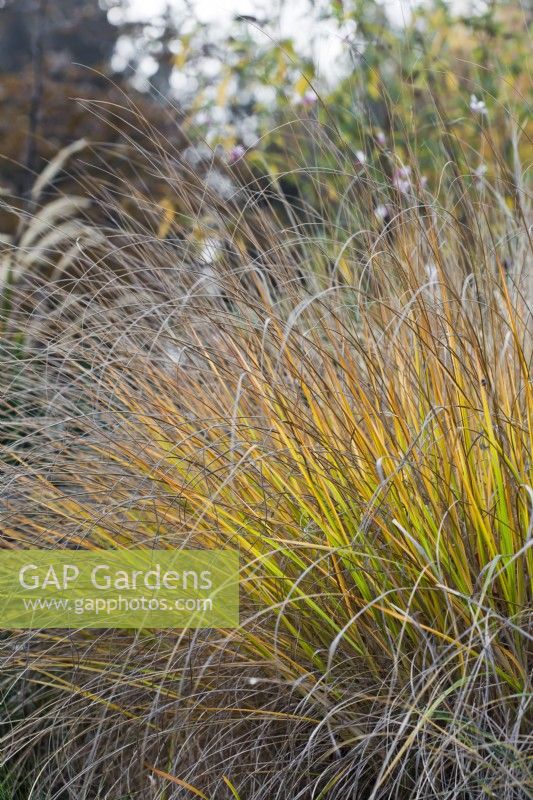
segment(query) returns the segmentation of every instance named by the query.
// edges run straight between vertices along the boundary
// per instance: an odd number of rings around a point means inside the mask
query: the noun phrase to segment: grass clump
[[[27,330],[25,356],[18,356],[17,409],[29,408],[24,435],[5,444],[3,536],[6,547],[225,547],[239,550],[242,568],[242,625],[238,631],[40,632],[14,634],[2,640],[3,681],[13,723],[3,733],[4,758],[38,774],[53,797],[217,798],[316,800],[433,798],[522,800],[530,796],[530,632],[533,495],[531,448],[533,416],[531,207],[519,163],[490,182],[454,167],[433,188],[423,184],[412,152],[408,170],[391,147],[391,169],[380,173],[378,165],[302,170],[300,200],[288,199],[276,181],[259,183],[250,172],[227,197],[228,177],[213,161],[209,176],[181,174],[160,155],[159,168],[175,198],[176,224],[158,230],[159,208],[145,197],[136,216],[114,204],[120,181],[101,192],[98,249],[81,247],[69,275],[59,274],[39,287],[35,275],[18,286],[9,325]],[[328,148],[326,133],[304,130],[320,150]],[[336,184],[330,205],[320,200],[321,186]],[[16,398],[6,383],[4,401],[9,408]]]

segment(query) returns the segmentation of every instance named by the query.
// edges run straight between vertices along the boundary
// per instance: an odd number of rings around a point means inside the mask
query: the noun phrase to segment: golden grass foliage
[[[4,445],[3,547],[226,547],[239,549],[242,567],[242,628],[234,632],[100,632],[14,634],[2,639],[3,684],[10,722],[2,729],[5,760],[38,777],[50,797],[237,798],[244,800],[347,800],[351,798],[527,798],[529,791],[531,548],[533,528],[532,428],[533,424],[531,208],[523,185],[515,185],[513,208],[490,186],[433,195],[417,186],[395,200],[385,221],[373,212],[379,188],[358,170],[340,177],[342,205],[329,219],[306,208],[294,211],[274,187],[258,233],[248,213],[259,200],[249,186],[241,217],[229,202],[226,216],[209,207],[209,188],[203,187],[204,217],[190,219],[195,238],[202,218],[209,251],[200,256],[188,238],[160,238],[144,230],[109,232],[105,258],[86,254],[78,284],[63,284],[60,276],[48,286],[47,313],[26,318],[33,338],[14,378],[5,381],[5,405],[25,420],[24,434]]]

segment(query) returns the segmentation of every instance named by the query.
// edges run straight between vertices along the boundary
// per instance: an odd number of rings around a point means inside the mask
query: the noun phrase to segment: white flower
[[[384,221],[390,214],[388,206],[384,204],[379,204],[374,210],[374,214],[380,221]]]
[[[218,171],[213,169],[214,170],[209,171],[205,178],[206,185],[216,194],[222,199],[229,199],[234,195],[236,188],[230,178]]]
[[[254,677],[250,677],[248,680],[248,682],[250,686],[254,686],[257,684],[258,680],[258,678]]]
[[[488,170],[487,166],[482,163],[474,170],[475,184],[476,188],[481,189],[484,183],[484,178]]]
[[[365,164],[367,160],[366,155],[363,151],[359,150],[355,153],[357,161],[361,164]]]
[[[200,255],[201,260],[205,263],[210,264],[217,260],[222,252],[223,243],[219,239],[212,237],[205,239],[202,245],[202,249]]]
[[[470,100],[470,110],[474,113],[482,115],[487,115],[487,108],[485,102],[482,100],[477,98],[476,94],[472,94]]]

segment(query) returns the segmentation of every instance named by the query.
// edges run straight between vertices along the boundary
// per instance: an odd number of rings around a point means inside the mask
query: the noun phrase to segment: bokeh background
[[[527,126],[527,111],[531,90],[530,69],[532,2],[461,2],[379,3],[374,0],[329,0],[268,3],[232,0],[221,3],[202,0],[5,0],[0,3],[0,103],[0,185],[4,193],[23,198],[45,162],[62,148],[80,138],[110,144],[127,138],[117,121],[117,108],[132,102],[151,124],[180,147],[179,139],[187,136],[235,159],[245,147],[249,165],[260,159],[261,167],[276,173],[286,141],[283,124],[296,118],[335,118],[331,126],[340,146],[366,151],[370,137],[390,136],[401,149],[402,135],[416,115],[422,165],[429,170],[435,159],[430,131],[441,115],[453,122],[455,133],[471,144],[478,125],[470,112],[471,94],[482,97],[494,123],[503,109],[516,113],[518,126]],[[8,233],[16,222],[4,213],[0,225]],[[433,97],[437,87],[442,107],[437,109]]]

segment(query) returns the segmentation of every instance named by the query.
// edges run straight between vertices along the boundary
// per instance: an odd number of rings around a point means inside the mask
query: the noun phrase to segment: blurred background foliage
[[[357,175],[363,169],[384,185],[384,202],[372,201],[384,216],[395,195],[408,195],[412,185],[437,191],[442,181],[457,181],[457,164],[481,187],[486,178],[499,180],[507,203],[514,205],[512,172],[518,160],[526,170],[533,157],[531,116],[531,28],[533,4],[507,0],[457,7],[439,0],[416,4],[406,17],[373,0],[303,0],[290,26],[279,25],[288,4],[252,15],[237,16],[221,25],[199,19],[194,2],[174,2],[147,20],[137,17],[128,0],[5,0],[0,8],[1,135],[0,189],[9,199],[0,218],[1,231],[13,236],[18,222],[9,209],[23,206],[36,176],[57,152],[83,137],[91,145],[99,143],[116,155],[115,144],[135,150],[159,142],[160,148],[177,154],[188,152],[191,166],[211,160],[243,182],[267,180],[289,198],[342,202],[339,172]],[[183,210],[171,189],[154,175],[152,181],[139,178],[122,148],[119,161],[137,192],[160,203],[159,234],[167,235]],[[58,172],[45,193],[71,190],[73,176]],[[313,168],[330,170],[331,179],[316,185],[311,178]],[[97,157],[85,155],[84,165],[104,179]],[[226,182],[222,200],[232,194]],[[455,172],[446,166],[453,160]]]

